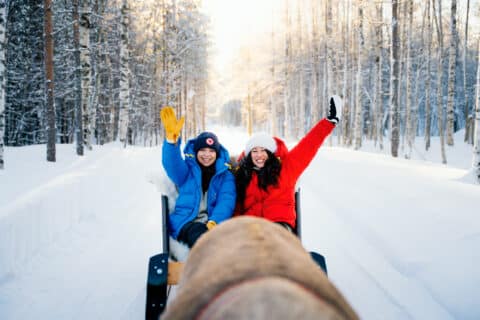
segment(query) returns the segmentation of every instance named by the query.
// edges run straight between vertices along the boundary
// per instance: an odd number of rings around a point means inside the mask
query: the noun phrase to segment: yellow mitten
[[[181,130],[184,124],[184,117],[181,117],[178,121],[176,118],[174,108],[167,106],[162,108],[160,112],[160,117],[163,124],[165,128],[166,136],[167,141],[171,143],[176,143],[180,135]]]
[[[216,226],[216,222],[212,220],[209,220],[206,225],[209,231],[210,230],[212,229]]]

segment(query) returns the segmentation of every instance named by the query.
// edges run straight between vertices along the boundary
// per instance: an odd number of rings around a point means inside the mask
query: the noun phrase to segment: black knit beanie
[[[196,139],[193,148],[194,148],[194,152],[197,153],[199,149],[206,148],[210,148],[216,151],[218,155],[220,148],[220,144],[217,137],[214,133],[208,132],[202,132]]]

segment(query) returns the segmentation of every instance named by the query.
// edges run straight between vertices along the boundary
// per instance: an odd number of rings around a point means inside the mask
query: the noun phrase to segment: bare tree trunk
[[[376,14],[375,35],[376,39],[375,56],[376,77],[375,82],[374,104],[373,109],[375,109],[372,122],[375,142],[376,144],[378,140],[380,150],[383,150],[383,84],[383,14],[383,6],[382,2],[378,2],[375,6],[376,10]]]
[[[285,54],[284,59],[285,63],[284,68],[284,118],[284,134],[286,138],[290,136],[289,128],[291,116],[290,112],[290,108],[291,92],[290,88],[291,66],[291,24],[289,12],[289,1],[285,0],[285,17],[286,21],[285,50]]]
[[[306,105],[305,106],[307,97],[305,95],[306,89],[309,85],[306,78],[307,70],[305,70],[306,62],[304,58],[304,44],[302,23],[301,14],[301,10],[302,8],[299,2],[297,5],[297,32],[298,42],[296,46],[299,53],[298,70],[297,74],[299,79],[298,84],[299,84],[297,92],[298,96],[297,115],[296,123],[297,125],[297,129],[296,131],[297,137],[302,137],[306,133],[305,128],[306,119],[305,115]]]
[[[477,53],[478,55],[477,71],[476,82],[476,92],[475,101],[476,105],[475,112],[475,135],[473,153],[473,167],[475,178],[476,183],[480,184],[480,40],[477,45],[478,49]]]
[[[362,101],[363,93],[363,74],[362,61],[365,43],[363,29],[363,1],[359,0],[358,3],[358,37],[357,60],[356,87],[355,119],[354,130],[355,140],[355,144],[354,146],[355,150],[360,149],[362,144],[363,126],[363,105]]]
[[[407,40],[406,43],[406,55],[405,53],[406,61],[405,74],[406,84],[406,90],[405,94],[406,104],[405,135],[407,142],[407,147],[405,151],[405,158],[409,159],[411,156],[413,144],[413,139],[412,134],[413,129],[412,108],[412,87],[413,81],[412,58],[412,38],[413,16],[413,0],[409,0],[405,3],[406,7],[406,18],[408,22],[406,25]]]
[[[392,48],[391,53],[392,57],[391,92],[391,153],[393,157],[398,157],[400,132],[399,105],[399,80],[400,72],[399,67],[400,49],[399,26],[399,0],[392,0]]]
[[[437,114],[438,128],[440,140],[440,145],[442,161],[443,165],[447,163],[445,147],[445,135],[443,121],[443,92],[442,88],[443,70],[443,34],[441,8],[441,0],[438,0],[438,19],[436,14],[434,14],[436,25],[438,41],[437,63],[438,67],[437,76]],[[433,4],[435,5],[435,0],[433,0]],[[434,12],[436,11],[434,5]]]
[[[327,99],[328,99],[330,83],[329,71],[330,67],[329,68],[330,47],[329,49],[332,30],[331,31],[332,15],[331,8],[331,4],[329,0],[325,0],[325,13],[324,11],[325,31],[324,49],[323,56],[324,54],[323,74],[323,89],[322,100],[320,100],[320,105],[322,109],[322,115],[326,115],[326,109],[328,105]]]
[[[357,99],[356,90],[356,78],[357,74],[355,71],[357,51],[357,44],[358,42],[355,36],[354,22],[352,22],[350,26],[349,44],[350,48],[349,53],[350,64],[348,72],[348,82],[349,92],[347,95],[348,98],[347,111],[349,119],[349,127],[347,133],[347,137],[348,141],[347,144],[350,148],[354,144],[355,132],[354,133],[355,121],[355,115],[356,97]],[[352,0],[351,10],[350,15],[353,16],[353,9],[354,11],[353,1],[357,0]]]
[[[451,0],[451,23],[450,27],[451,31],[450,39],[449,58],[448,88],[447,115],[447,129],[446,136],[448,145],[453,146],[454,144],[454,140],[453,136],[455,131],[455,100],[454,102],[455,94],[456,63],[457,54],[456,56],[456,45],[458,36],[456,26],[456,15],[457,7],[456,0]]]
[[[97,119],[96,123],[97,133],[97,141],[101,146],[105,143],[110,142],[116,139],[117,133],[116,129],[117,127],[115,122],[116,116],[115,108],[112,106],[113,102],[112,90],[113,82],[113,77],[112,75],[114,68],[111,62],[110,56],[106,53],[107,39],[107,32],[105,24],[102,19],[97,20],[99,25],[97,35],[98,61],[96,65],[96,73],[97,97],[98,105],[96,105],[97,113]],[[96,0],[96,8],[97,16],[103,15],[105,11],[105,0]]]
[[[98,119],[100,114],[99,109],[99,83],[98,60],[100,55],[99,48],[100,48],[99,43],[100,35],[101,31],[99,22],[99,18],[103,12],[99,11],[99,0],[94,0],[91,8],[90,27],[92,31],[92,36],[90,40],[91,46],[92,47],[90,61],[91,68],[90,71],[90,92],[89,103],[91,110],[91,116],[90,120],[91,126],[91,140],[95,140],[95,143],[98,144],[98,135],[100,130],[97,127]]]
[[[253,133],[253,114],[251,98],[250,91],[250,86],[248,86],[247,101],[247,132],[250,137]]]
[[[46,129],[47,141],[47,161],[52,162],[56,162],[56,134],[54,96],[54,64],[53,62],[54,54],[52,10],[52,0],[44,0],[44,25],[45,47],[45,65],[46,87],[46,111],[47,125]]]
[[[4,169],[4,147],[5,125],[5,101],[6,67],[5,61],[6,45],[6,30],[7,12],[6,7],[7,5],[6,0],[0,0],[0,170]]]
[[[399,120],[400,148],[400,152],[404,151],[405,147],[405,131],[406,109],[406,86],[407,80],[406,76],[407,74],[406,69],[407,55],[407,23],[408,19],[407,10],[408,5],[407,4],[409,0],[404,1],[400,1],[399,6],[399,17],[400,51],[399,68],[400,72],[399,79]]]
[[[425,150],[429,151],[431,140],[431,126],[432,122],[431,99],[431,62],[432,40],[432,36],[431,13],[431,0],[427,0],[426,7],[427,33],[427,42],[426,46],[427,52],[426,57],[427,61],[425,83]]]
[[[152,83],[151,85],[152,87],[153,93],[150,98],[150,102],[152,106],[153,111],[152,118],[154,128],[153,129],[155,137],[154,145],[159,145],[161,140],[160,133],[162,130],[159,128],[161,127],[159,119],[159,113],[162,107],[159,97],[159,80],[158,82],[159,77],[157,77],[158,73],[158,64],[155,58],[153,65],[153,75],[151,79]],[[154,52],[156,55],[158,48],[156,42],[154,46],[155,47]],[[156,36],[152,37],[156,40]],[[155,30],[153,34],[155,35]]]
[[[313,64],[309,61],[305,61],[306,67],[304,73],[304,90],[303,99],[304,99],[302,108],[303,112],[303,119],[301,118],[303,125],[303,131],[304,135],[312,126],[312,116],[311,118],[312,102],[311,94],[312,88],[312,68]]]
[[[247,82],[247,92],[246,107],[247,111],[246,120],[246,126],[248,135],[251,136],[253,133],[253,119],[254,121],[252,103],[251,90],[251,86],[250,84],[251,80],[250,73],[247,74],[249,74]],[[245,65],[248,71],[252,69],[251,64],[252,66],[252,64],[250,52],[249,50],[247,56],[245,60]]]
[[[79,24],[79,0],[73,0],[72,6],[73,6],[72,18],[73,20],[73,36],[75,51],[75,83],[74,96],[75,94],[74,106],[75,114],[74,119],[75,123],[76,151],[77,155],[84,155],[84,147],[83,124],[82,96],[81,69],[80,37]]]
[[[198,105],[200,105],[201,113],[201,119],[202,131],[204,131],[206,127],[206,105],[204,97],[205,97],[205,88],[202,88],[199,95],[197,96],[201,97],[198,102]]]
[[[314,123],[318,121],[320,117],[321,99],[321,92],[320,87],[321,83],[320,78],[320,41],[318,17],[319,15],[319,4],[317,0],[312,0],[312,44],[312,57],[313,79],[313,94],[312,109],[311,118]]]
[[[79,26],[80,56],[81,80],[82,92],[81,90],[82,97],[81,101],[83,129],[83,139],[84,143],[88,149],[92,148],[91,144],[93,127],[92,122],[94,119],[90,97],[93,92],[90,92],[91,80],[90,34],[90,6],[88,5],[88,1],[82,1],[81,12],[79,12]]]
[[[294,32],[292,36],[292,41],[293,45],[291,46],[292,52],[292,64],[293,70],[291,79],[290,84],[291,100],[290,111],[292,116],[291,121],[290,128],[291,126],[292,137],[298,139],[300,134],[300,110],[302,90],[303,86],[302,83],[301,62],[300,55],[301,49],[298,47],[300,46],[299,35],[298,33]]]
[[[343,144],[349,145],[350,141],[350,132],[351,124],[350,117],[351,113],[350,92],[351,92],[350,87],[348,84],[349,80],[350,51],[349,41],[351,32],[350,24],[351,0],[348,0],[345,6],[345,13],[344,11],[345,19],[345,23],[343,33],[343,40],[342,38],[344,55],[343,85],[342,96],[345,102],[345,104],[342,113],[342,119],[341,123],[342,129],[342,136]]]
[[[328,38],[330,43],[329,50],[329,57],[328,55],[329,63],[330,78],[329,85],[329,94],[324,102],[326,111],[328,110],[328,103],[329,96],[333,94],[338,95],[339,93],[339,64],[340,56],[337,55],[339,44],[338,40],[336,37],[337,34],[332,31],[335,30],[339,30],[341,26],[341,20],[335,17],[340,13],[340,1],[330,1],[329,4],[328,15],[330,23],[329,24],[329,31]]]
[[[420,123],[419,112],[419,108],[421,97],[420,89],[422,86],[422,75],[424,72],[424,66],[430,57],[424,55],[424,49],[426,45],[425,37],[426,33],[425,32],[427,21],[427,16],[426,11],[423,11],[421,29],[420,39],[420,43],[419,47],[415,47],[415,49],[412,55],[412,64],[415,60],[417,65],[415,73],[412,69],[412,77],[414,73],[415,75],[414,84],[415,82],[414,90],[412,94],[412,137],[412,143],[415,144],[415,140],[417,136],[418,127]],[[428,38],[430,38],[432,34],[428,33]],[[412,9],[414,8],[414,4],[412,4]],[[419,9],[420,13],[422,11]],[[412,28],[412,33],[414,32]],[[412,14],[413,17],[413,11]]]
[[[276,102],[274,98],[274,92],[273,87],[269,93],[269,98],[270,110],[272,115],[271,120],[271,132],[273,136],[278,136],[278,121],[277,106]],[[271,56],[272,60],[271,69],[271,84],[275,83],[275,63],[276,65],[275,56],[275,31],[274,26],[272,21],[271,41],[272,49]]]
[[[468,36],[469,18],[470,0],[467,0],[466,18],[465,25],[464,45],[463,52],[463,77],[464,95],[465,107],[464,105],[465,128],[465,132],[464,141],[467,142],[469,141],[469,137],[468,132],[470,131],[468,127],[469,121],[470,112],[468,103],[467,80],[467,63],[468,41]]]
[[[303,110],[304,108],[304,118],[303,122],[304,126],[303,131],[304,133],[308,132],[311,127],[313,122],[312,116],[313,103],[312,105],[313,79],[313,71],[314,65],[313,60],[311,55],[312,49],[312,41],[311,34],[308,33],[309,28],[305,26],[305,30],[304,34],[305,40],[304,69],[304,83],[305,83],[303,96],[304,94]],[[308,10],[305,5],[305,9],[304,12]],[[304,21],[305,25],[309,22]]]
[[[161,82],[160,80],[162,77],[159,72],[160,68],[159,57],[160,56],[159,51],[160,51],[158,41],[159,36],[160,32],[159,28],[154,27],[153,31],[152,38],[154,42],[153,46],[153,50],[154,56],[152,64],[152,70],[151,85],[153,92],[150,98],[150,103],[152,106],[152,115],[153,129],[155,137],[155,145],[159,144],[161,140],[161,134],[164,130],[161,130],[161,123],[159,115],[160,109],[163,107],[162,100],[160,93],[160,88]],[[160,3],[151,13],[151,19],[156,22],[161,20],[161,13],[163,8]],[[160,22],[157,23],[160,25]]]
[[[120,56],[120,93],[119,128],[119,139],[125,147],[128,142],[129,114],[130,110],[130,81],[129,58],[129,47],[128,49],[129,41],[129,9],[127,0],[123,0],[121,12],[121,33]]]

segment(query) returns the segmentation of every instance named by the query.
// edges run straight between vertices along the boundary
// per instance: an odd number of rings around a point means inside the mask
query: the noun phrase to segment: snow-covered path
[[[410,264],[421,264],[421,259],[427,260],[441,247],[445,248],[447,239],[438,238],[433,234],[445,231],[442,227],[430,229],[431,219],[439,212],[455,212],[454,208],[441,208],[432,204],[436,193],[442,193],[446,187],[443,183],[438,186],[434,184],[437,172],[422,164],[411,167],[411,162],[384,160],[378,155],[357,153],[353,158],[349,150],[330,150],[322,149],[312,165],[313,170],[307,170],[302,181],[302,207],[306,216],[303,220],[304,243],[307,248],[323,252],[329,259],[330,279],[340,287],[348,287],[353,290],[344,290],[344,294],[367,310],[373,310],[381,304],[383,313],[359,312],[367,319],[455,319],[442,304],[441,295],[430,291],[415,274],[418,266],[412,268]],[[469,195],[461,186],[453,183],[448,189],[453,198],[457,199]],[[444,169],[443,174],[448,178],[454,178],[461,174],[457,169]],[[444,216],[445,225],[452,229],[457,218]],[[448,259],[451,252],[444,252],[443,258]],[[397,185],[393,187],[388,181],[395,181]],[[459,275],[458,283],[462,283],[462,275]],[[349,181],[339,186],[338,181]],[[474,219],[474,213],[470,210],[469,215]],[[317,175],[318,179],[306,178]],[[472,188],[473,196],[478,190]],[[420,218],[416,216],[420,213],[425,215]],[[418,171],[422,174],[416,174],[411,172]],[[332,162],[337,169],[332,169]],[[410,205],[415,210],[408,210]],[[408,186],[416,186],[413,190]],[[474,228],[479,228],[478,222]]]
[[[161,249],[160,218],[161,204],[159,187],[164,176],[161,167],[161,149],[134,147],[124,149],[116,144],[94,149],[83,158],[74,157],[72,146],[59,146],[57,164],[51,165],[43,161],[44,149],[32,147],[7,150],[7,164],[18,161],[5,172],[0,172],[0,181],[6,181],[9,187],[0,186],[0,319],[144,319],[145,287],[148,258]],[[480,273],[476,267],[480,262],[480,221],[475,215],[480,192],[480,187],[458,181],[467,171],[428,163],[404,160],[338,148],[323,147],[299,182],[301,195],[303,243],[307,249],[323,253],[327,258],[330,279],[347,298],[363,319],[478,319],[480,315],[476,293],[480,283]],[[243,144],[233,141],[226,141],[231,150]],[[18,177],[27,178],[17,183]]]
[[[0,319],[9,319],[137,319],[142,317],[145,298],[145,285],[148,257],[161,249],[160,206],[159,194],[154,185],[148,182],[150,171],[161,164],[159,150],[136,148],[124,150],[117,148],[106,150],[97,150],[98,157],[86,158],[50,178],[42,177],[40,185],[19,194],[14,201],[16,211],[12,209],[12,204],[2,207],[2,213],[9,211],[9,215],[1,221],[15,221],[22,224],[24,228],[16,227],[11,232],[12,242],[23,247],[24,253],[11,252],[11,257],[15,260],[14,271],[3,277],[0,288]],[[27,212],[37,216],[34,222],[19,215]],[[43,231],[47,236],[30,235],[30,230],[37,233]],[[39,241],[43,241],[42,246],[34,244]]]

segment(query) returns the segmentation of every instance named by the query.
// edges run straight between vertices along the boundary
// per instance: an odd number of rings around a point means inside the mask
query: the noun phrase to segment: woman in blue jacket
[[[181,138],[179,139],[180,133],[184,123],[184,117],[177,121],[173,107],[164,107],[161,111],[160,116],[166,132],[166,139],[163,144],[162,154],[162,163],[167,174],[176,186],[179,194],[176,200],[175,209],[169,214],[169,232],[172,237],[192,247],[199,237],[217,224],[231,217],[235,206],[236,196],[236,190],[234,177],[230,170],[230,159],[228,151],[220,144],[216,135],[210,132],[203,132],[194,139],[187,141],[184,151],[184,159],[180,151]]]

